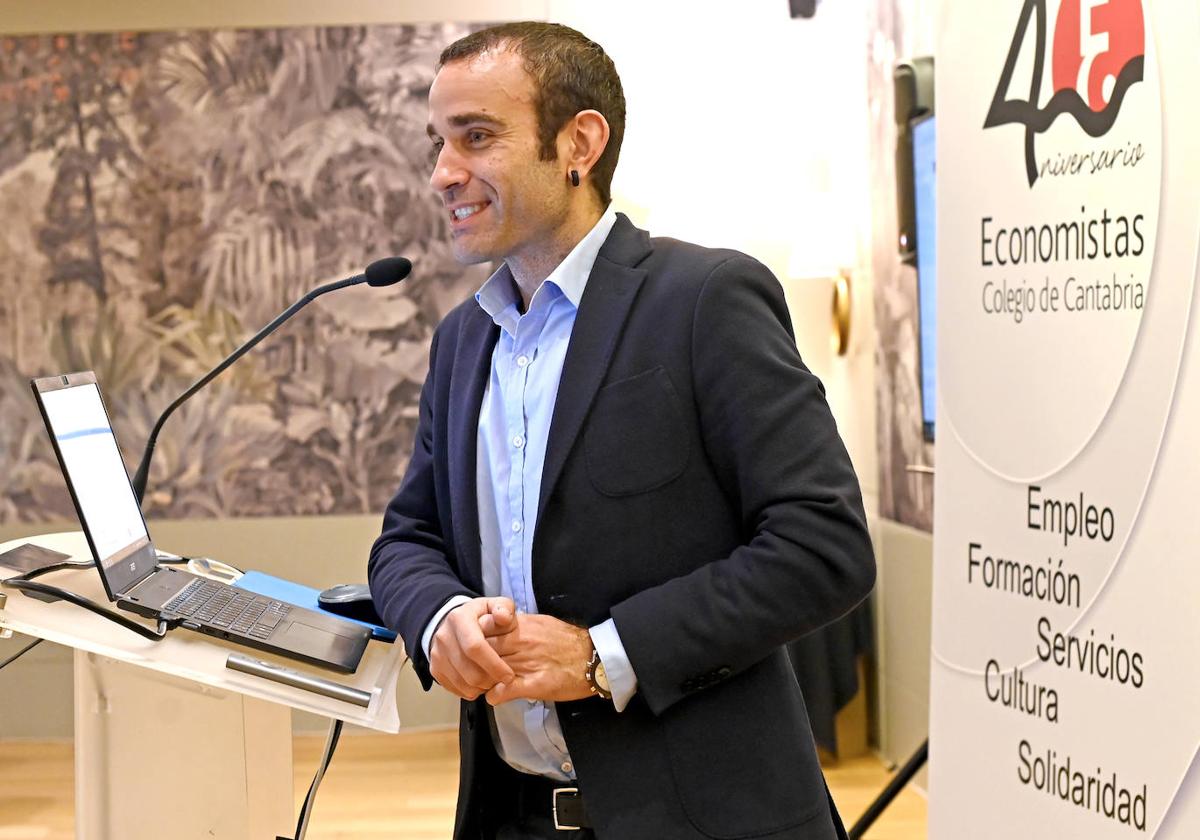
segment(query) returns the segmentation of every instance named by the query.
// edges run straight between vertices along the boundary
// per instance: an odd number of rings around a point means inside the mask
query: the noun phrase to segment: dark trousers
[[[485,840],[596,840],[592,829],[562,830],[556,829],[552,815],[552,789],[557,786],[574,786],[574,783],[560,783],[518,772],[499,761],[501,778],[496,780],[491,787],[498,795],[491,803],[491,820],[485,820],[495,826],[494,832],[483,831]]]
[[[513,821],[498,826],[494,840],[595,840],[595,834],[589,829],[565,831],[555,829],[552,819],[538,816],[514,817]]]

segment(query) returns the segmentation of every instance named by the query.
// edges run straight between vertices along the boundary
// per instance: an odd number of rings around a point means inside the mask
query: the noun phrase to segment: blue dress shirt
[[[484,594],[510,596],[519,612],[537,613],[532,576],[532,551],[544,458],[563,364],[580,300],[599,251],[615,223],[616,215],[610,206],[597,223],[535,291],[527,311],[522,314],[520,294],[507,270],[500,269],[476,293],[476,300],[501,329],[493,354],[478,425],[477,488]],[[564,781],[576,778],[553,702],[517,700],[494,708],[494,737],[499,755],[515,769]],[[636,678],[611,618],[589,630],[612,687],[615,709],[622,711],[636,690]],[[460,596],[449,600],[434,616],[423,633],[422,646],[427,656],[434,631],[448,611],[470,599]]]

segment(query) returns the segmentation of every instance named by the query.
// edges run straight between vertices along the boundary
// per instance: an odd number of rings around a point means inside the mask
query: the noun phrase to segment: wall
[[[929,533],[888,519],[877,518],[872,533],[880,566],[874,601],[876,624],[876,689],[878,693],[877,747],[883,758],[901,766],[928,737],[932,582],[932,537]],[[923,770],[914,783],[923,790],[927,787],[927,771]]]
[[[650,3],[614,0],[601,6],[577,0],[398,2],[360,0],[196,4],[62,0],[37,4],[6,4],[0,30],[7,33],[128,29],[548,18],[576,26],[609,48],[623,77],[629,102],[629,127],[614,190],[617,206],[654,232],[747,251],[767,263],[784,281],[803,357],[826,384],[831,404],[861,478],[869,512],[878,509],[870,220],[866,88],[866,0],[826,2],[813,20],[790,20],[784,1],[749,4]],[[208,554],[242,565],[291,576],[313,585],[363,579],[366,550],[379,525],[375,516],[150,523],[158,543],[174,551]],[[44,646],[0,677],[0,737],[70,734],[69,653]],[[854,274],[854,321],[850,354],[839,359],[830,350],[830,277],[842,267]],[[424,696],[409,675],[401,686],[401,714],[407,725],[453,721],[455,704],[439,691]],[[29,533],[20,529],[0,529],[0,541]]]
[[[928,735],[932,559],[932,476],[907,471],[908,464],[933,465],[933,447],[922,440],[917,372],[917,307],[915,270],[900,263],[896,247],[895,128],[892,79],[895,63],[933,52],[934,4],[928,0],[872,0],[868,10],[867,38],[869,42],[868,74],[871,230],[870,264],[875,286],[876,362],[879,518],[875,530],[879,575],[875,596],[877,641],[877,688],[879,696],[879,751],[896,764],[903,764]],[[924,788],[924,772],[916,782]]]
[[[874,423],[873,292],[868,262],[871,229],[867,168],[867,144],[865,0],[843,0],[823,4],[814,20],[790,19],[783,0],[738,5],[612,0],[599,15],[591,4],[551,0],[551,18],[581,29],[607,48],[621,74],[628,103],[627,135],[613,187],[616,205],[654,233],[747,252],[766,263],[786,285],[802,356],[822,380],[863,484],[869,510],[876,510],[877,466]],[[840,359],[830,352],[830,278],[843,268],[854,271],[855,310],[850,353]]]

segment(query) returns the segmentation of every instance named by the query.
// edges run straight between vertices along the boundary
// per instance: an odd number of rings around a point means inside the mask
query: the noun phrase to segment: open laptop
[[[31,380],[31,384],[109,600],[130,612],[265,651],[345,673],[353,673],[360,661],[372,632],[366,627],[161,565],[127,474],[94,373],[84,372]]]

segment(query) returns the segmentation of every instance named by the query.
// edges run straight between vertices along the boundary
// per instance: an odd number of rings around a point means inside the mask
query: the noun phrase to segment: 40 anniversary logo
[[[1045,105],[1039,105],[1047,55],[1047,0],[1025,0],[995,93],[983,126],[985,129],[1012,123],[1025,125],[1024,151],[1027,177],[1031,188],[1040,175],[1034,147],[1036,136],[1046,131],[1062,113],[1069,114],[1090,137],[1099,138],[1113,127],[1128,88],[1143,79],[1145,56],[1145,29],[1141,0],[1062,0],[1055,22],[1050,56],[1052,93]],[[1026,98],[1010,98],[1009,93],[1020,54],[1027,41],[1031,22],[1033,26],[1033,65]]]

